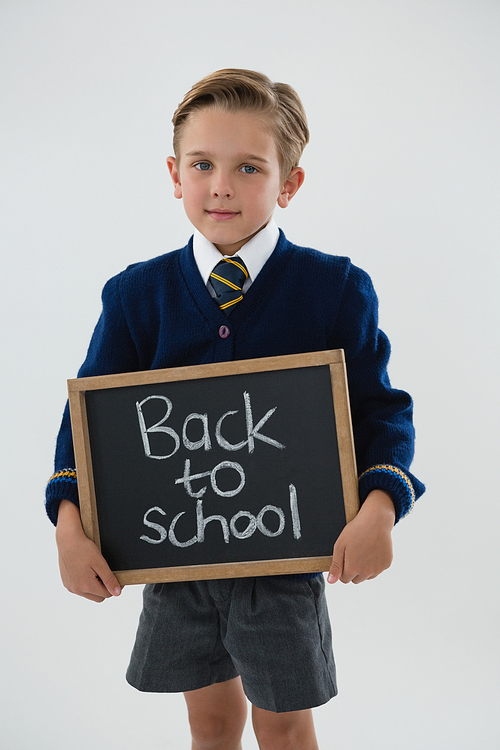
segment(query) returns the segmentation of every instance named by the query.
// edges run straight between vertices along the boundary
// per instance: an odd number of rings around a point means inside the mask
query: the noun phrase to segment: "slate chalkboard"
[[[79,379],[68,381],[82,520],[87,535],[95,541],[122,584],[327,570],[334,543],[343,527],[358,510],[356,471],[342,350],[335,351]]]

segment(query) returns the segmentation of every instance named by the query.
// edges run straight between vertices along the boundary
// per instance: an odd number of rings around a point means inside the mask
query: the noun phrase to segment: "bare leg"
[[[257,708],[254,706],[252,710],[253,726],[260,750],[318,750],[318,746],[314,726],[312,711],[308,710],[280,713],[276,713]]]
[[[184,693],[188,710],[188,714],[192,737],[192,750],[241,750],[241,737],[245,725],[247,713],[247,705],[240,678],[238,677],[231,680]]]

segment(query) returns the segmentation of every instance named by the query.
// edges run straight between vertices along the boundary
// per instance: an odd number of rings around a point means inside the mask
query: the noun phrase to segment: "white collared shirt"
[[[244,262],[247,268],[249,275],[243,287],[244,294],[257,276],[275,248],[279,237],[279,228],[272,218],[269,223],[240,249],[237,254]],[[224,257],[214,245],[195,228],[193,242],[193,249],[194,257],[203,280],[212,296],[216,296],[212,286],[208,283],[210,274],[217,263]]]

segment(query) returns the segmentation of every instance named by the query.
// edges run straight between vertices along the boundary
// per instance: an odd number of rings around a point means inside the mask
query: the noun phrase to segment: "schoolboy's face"
[[[225,255],[233,255],[270,221],[276,203],[285,208],[303,180],[303,170],[297,166],[283,185],[280,173],[280,165],[275,141],[262,119],[257,114],[245,111],[232,113],[206,108],[194,113],[184,125],[180,142],[178,161],[173,157],[168,157],[167,162],[174,185],[174,196],[182,199],[187,216],[194,226]]]

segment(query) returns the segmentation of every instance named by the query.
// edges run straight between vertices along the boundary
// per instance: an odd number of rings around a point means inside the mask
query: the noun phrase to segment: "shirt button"
[[[223,339],[227,338],[230,334],[230,329],[225,325],[220,326],[220,327],[218,332],[220,337]]]

